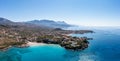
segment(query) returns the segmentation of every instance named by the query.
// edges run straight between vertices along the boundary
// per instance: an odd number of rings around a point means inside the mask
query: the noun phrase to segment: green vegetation
[[[88,33],[88,32],[92,33],[94,31],[88,30],[75,30],[77,31],[69,30],[63,30],[59,28],[46,28],[34,26],[18,25],[0,25],[0,49],[3,49],[11,46],[15,46],[22,47],[27,46],[26,44],[28,41],[35,42],[50,43],[55,44],[59,44],[67,49],[82,49],[87,48],[88,44],[87,38],[83,37],[80,37],[82,38],[68,36],[68,34],[75,33],[83,34],[84,33]]]

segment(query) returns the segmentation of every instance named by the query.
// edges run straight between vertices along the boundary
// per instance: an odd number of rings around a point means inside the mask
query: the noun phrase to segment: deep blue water
[[[51,45],[37,46],[33,46],[26,48],[14,48],[16,47],[11,48],[4,52],[1,51],[0,54],[0,61],[120,61],[120,36],[119,32],[117,33],[114,32],[116,31],[95,31],[96,33],[91,34],[91,33],[80,35],[82,34],[72,34],[72,36],[76,36],[80,37],[82,36],[86,36],[90,38],[93,38],[93,40],[89,40],[90,43],[88,48],[82,51],[75,51],[67,50],[63,48],[58,45]]]

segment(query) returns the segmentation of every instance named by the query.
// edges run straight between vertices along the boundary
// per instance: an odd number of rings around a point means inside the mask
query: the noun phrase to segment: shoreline
[[[18,45],[20,46],[16,46],[14,47],[23,48],[35,46],[42,46],[49,45],[53,45],[51,44],[42,43],[32,42],[27,42],[26,44]],[[1,51],[5,51],[10,48],[15,46],[9,46],[1,49],[0,50]]]
[[[69,34],[62,34],[62,35],[65,39],[66,40],[61,40],[61,42],[57,42],[59,39],[57,41],[53,41],[48,39],[44,39],[44,42],[41,38],[39,39],[43,41],[38,42],[40,41],[33,41],[35,42],[27,41],[26,43],[19,45],[12,45],[14,46],[11,45],[2,49],[2,50],[6,50],[10,48],[11,47],[15,47],[13,46],[21,48],[35,46],[43,46],[47,45],[56,44],[61,45],[59,46],[66,48],[64,49],[78,50],[83,50],[88,47],[89,42],[87,41],[88,39],[83,37],[79,38],[80,37],[73,37]],[[83,44],[81,46],[81,43],[85,43]],[[83,41],[80,43],[78,42]]]
[[[48,44],[42,43],[32,42],[28,42],[27,45],[30,46],[43,46]]]
[[[47,43],[28,42],[26,45],[28,45],[29,48],[31,46],[59,45],[60,46],[59,44],[47,44]],[[62,47],[62,46],[61,47]]]

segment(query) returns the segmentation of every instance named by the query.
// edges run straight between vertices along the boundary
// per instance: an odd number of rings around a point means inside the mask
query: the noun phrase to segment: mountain
[[[7,24],[11,25],[15,23],[9,20],[1,17],[0,18],[0,25],[9,25]]]
[[[39,26],[34,24],[21,22],[12,22],[12,21],[5,18],[1,18],[0,16],[0,27],[3,27],[15,29],[20,29],[18,30],[22,29],[27,30],[39,30],[37,29],[41,30],[45,30],[54,29],[43,25]],[[35,29],[33,29],[33,28],[34,28]]]
[[[56,22],[52,20],[31,20],[33,21],[29,21],[25,23],[33,24],[41,26],[41,25],[53,28],[64,28],[72,26],[73,25],[70,25],[64,22],[65,21],[60,21]]]
[[[34,28],[38,28],[38,27],[43,29],[48,28],[46,29],[51,28],[65,28],[73,26],[73,25],[68,24],[63,21],[56,21],[56,22],[52,20],[35,20],[24,22],[12,22],[12,21],[5,18],[0,17],[0,25],[10,27],[17,27],[18,28],[23,27]]]

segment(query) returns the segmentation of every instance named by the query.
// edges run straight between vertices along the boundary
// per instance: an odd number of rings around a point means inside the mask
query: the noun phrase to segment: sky
[[[47,19],[57,21],[64,21],[70,24],[80,25],[89,26],[120,26],[120,0],[0,0],[0,17],[6,18],[16,22],[20,22],[33,20],[36,19],[40,20],[43,19]]]

